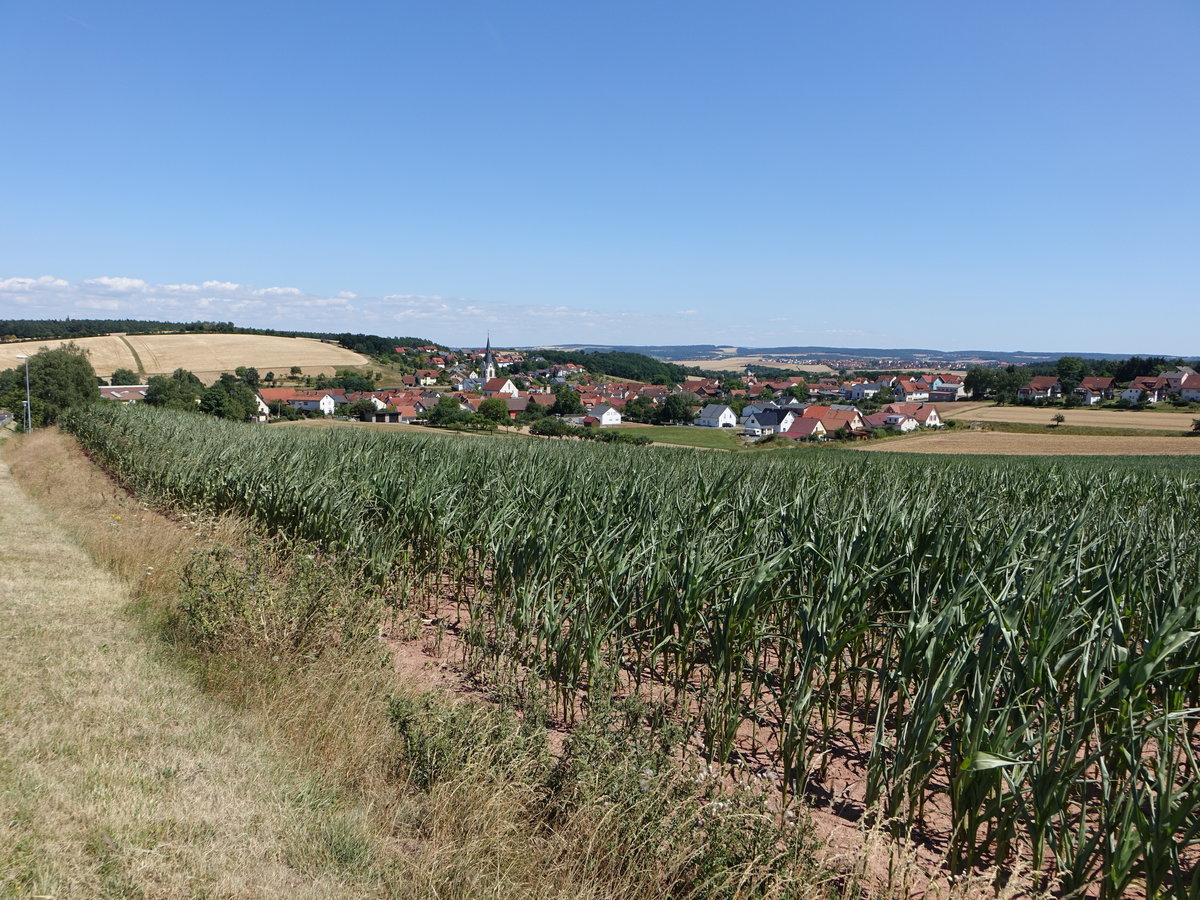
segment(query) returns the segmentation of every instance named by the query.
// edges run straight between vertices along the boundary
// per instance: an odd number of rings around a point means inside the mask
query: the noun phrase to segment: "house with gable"
[[[910,416],[894,412],[879,412],[863,417],[864,426],[871,431],[887,430],[907,433],[918,429],[920,425],[916,419]]]
[[[622,415],[616,408],[607,403],[602,403],[597,405],[590,410],[589,416],[596,419],[599,426],[613,426],[621,424],[622,420]]]
[[[1063,392],[1061,383],[1057,376],[1049,375],[1047,376],[1035,376],[1027,383],[1018,389],[1017,394],[1019,399],[1028,401],[1039,400],[1056,400],[1061,398]]]
[[[858,410],[852,407],[845,407],[839,408],[824,406],[810,406],[801,412],[802,417],[820,420],[828,434],[832,434],[840,432],[847,434],[859,434],[865,432],[865,426],[861,415]]]
[[[738,418],[729,405],[719,404],[708,404],[700,412],[695,424],[703,427],[726,428],[735,428]]]
[[[786,431],[796,418],[796,413],[790,410],[780,409],[767,409],[750,415],[746,418],[744,432],[747,436],[758,437],[772,435]]]
[[[967,390],[963,376],[952,374],[938,374],[926,379],[930,386],[929,397],[930,401],[940,401],[945,402],[962,400],[967,397]]]
[[[485,397],[491,397],[499,395],[512,396],[518,396],[518,390],[511,380],[505,377],[493,377],[482,384],[481,391]]]
[[[786,431],[782,432],[782,436],[795,440],[822,440],[826,435],[826,429],[821,419],[809,418],[798,416],[791,424]]]
[[[941,427],[943,422],[935,406],[925,403],[893,403],[885,406],[881,412],[911,417],[922,427]]]
[[[1178,393],[1182,390],[1184,380],[1191,376],[1197,375],[1197,373],[1192,367],[1186,366],[1179,366],[1172,370],[1162,372],[1160,377],[1166,380],[1168,393]]]
[[[1200,375],[1194,374],[1185,376],[1180,382],[1179,393],[1182,400],[1192,402],[1200,402]]]
[[[1135,406],[1143,403],[1152,404],[1157,403],[1166,398],[1169,388],[1167,380],[1159,376],[1136,376],[1129,385],[1120,392],[1120,397]]]
[[[896,399],[901,402],[924,402],[930,400],[930,386],[922,379],[906,379],[902,378],[896,380],[892,386],[893,394]]]
[[[269,410],[273,405],[282,403],[304,412],[332,415],[338,405],[345,402],[345,393],[340,391],[298,390],[286,388],[263,388],[258,391],[258,397]]]
[[[1085,405],[1096,405],[1104,400],[1112,398],[1114,379],[1109,377],[1088,376],[1081,379],[1080,384],[1074,389],[1073,394],[1081,399]]]

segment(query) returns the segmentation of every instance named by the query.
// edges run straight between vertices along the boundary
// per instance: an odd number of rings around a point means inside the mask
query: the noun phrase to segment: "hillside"
[[[190,370],[207,383],[213,381],[223,372],[232,371],[239,366],[256,367],[264,376],[269,370],[284,375],[293,366],[299,366],[305,375],[333,374],[336,369],[363,365],[371,361],[367,357],[334,344],[313,339],[241,334],[195,334],[126,335],[120,334],[76,339],[74,343],[88,350],[91,363],[99,376],[106,378],[117,368],[122,367],[141,372],[144,377],[157,374],[167,374],[181,367]],[[20,365],[19,354],[33,354],[43,347],[57,347],[67,342],[59,341],[32,341],[0,344],[0,370]]]

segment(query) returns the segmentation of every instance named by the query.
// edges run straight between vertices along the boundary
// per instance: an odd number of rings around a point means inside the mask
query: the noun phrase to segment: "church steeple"
[[[481,369],[481,378],[485,383],[490,380],[496,377],[496,368],[490,345],[490,334],[489,332]]]

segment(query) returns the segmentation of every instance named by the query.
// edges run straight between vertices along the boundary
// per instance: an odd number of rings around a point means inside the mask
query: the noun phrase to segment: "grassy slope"
[[[749,448],[740,443],[736,435],[730,429],[720,429],[692,426],[659,426],[621,425],[615,429],[649,437],[653,442],[712,449],[735,450],[744,450]]]
[[[0,466],[0,580],[6,600],[0,607],[0,894],[70,897],[195,895],[333,897],[366,889],[359,876],[336,863],[335,845],[344,848],[343,861],[366,854],[360,811],[342,808],[335,793],[273,754],[265,742],[153,652],[122,610],[131,601],[127,586],[97,566],[71,538],[17,488],[7,466]],[[112,512],[93,519],[97,540],[113,543],[133,538],[137,511],[130,520]],[[161,562],[162,539],[144,546],[146,559]]]

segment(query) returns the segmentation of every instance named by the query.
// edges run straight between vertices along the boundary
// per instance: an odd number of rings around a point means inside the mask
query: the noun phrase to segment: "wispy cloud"
[[[591,309],[562,304],[521,304],[487,303],[463,297],[401,293],[370,297],[346,289],[325,295],[289,286],[260,287],[215,279],[196,283],[151,283],[139,278],[107,275],[74,282],[49,276],[0,278],[0,301],[24,318],[120,318],[177,321],[230,321],[240,326],[309,331],[355,331],[393,335],[408,334],[456,344],[476,344],[487,330],[498,340],[513,345],[574,342],[582,338],[594,343],[656,343],[669,334],[671,340],[696,340],[706,336],[714,326],[693,308],[670,315]],[[680,334],[680,317],[686,317],[690,334]]]

